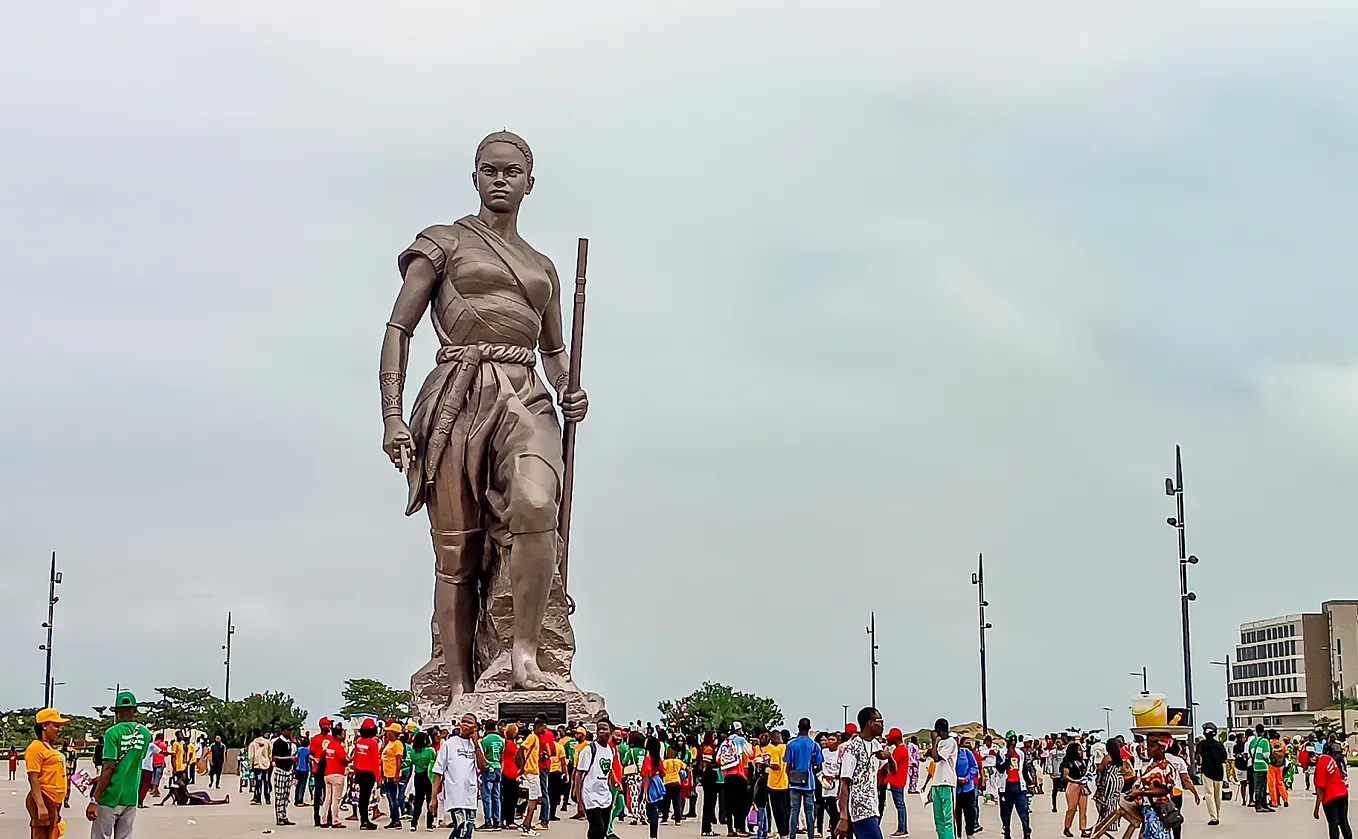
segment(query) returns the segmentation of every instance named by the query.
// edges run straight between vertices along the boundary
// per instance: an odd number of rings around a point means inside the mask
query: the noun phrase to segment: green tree
[[[705,681],[701,687],[684,698],[662,701],[658,707],[667,728],[685,734],[700,734],[708,730],[724,732],[737,720],[752,730],[766,729],[783,724],[783,714],[774,700],[735,690],[729,686]]]
[[[407,719],[411,714],[411,691],[395,689],[377,679],[347,679],[342,695],[344,702],[339,712],[346,717],[356,713],[371,713],[383,719]]]
[[[139,705],[139,715],[145,724],[154,731],[202,729],[211,714],[223,704],[221,699],[214,696],[205,688],[156,687],[161,698]]]

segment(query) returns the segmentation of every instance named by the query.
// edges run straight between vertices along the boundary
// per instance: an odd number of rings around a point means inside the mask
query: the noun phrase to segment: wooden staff
[[[586,274],[588,247],[588,239],[580,238],[578,243],[567,393],[572,393],[580,389],[581,360],[586,296]],[[563,585],[563,590],[567,591],[568,610],[573,613],[574,605],[568,593],[568,565],[570,522],[572,506],[576,432],[576,422],[564,421],[563,440],[564,471],[559,520],[559,531],[563,544],[560,569]]]

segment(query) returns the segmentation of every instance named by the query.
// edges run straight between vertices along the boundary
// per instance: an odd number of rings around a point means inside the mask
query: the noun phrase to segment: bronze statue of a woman
[[[538,657],[560,546],[557,527],[563,472],[561,431],[549,391],[534,369],[538,354],[567,421],[583,420],[589,405],[584,391],[568,392],[568,360],[562,333],[559,278],[552,262],[521,239],[517,227],[520,205],[533,188],[533,156],[527,144],[515,134],[499,131],[486,137],[477,148],[472,181],[480,196],[481,210],[452,224],[428,227],[398,256],[402,282],[382,343],[380,375],[385,451],[398,468],[406,468],[409,484],[408,516],[426,506],[431,526],[436,568],[434,607],[435,653],[425,672],[443,671],[437,691],[450,702],[478,688],[530,690],[569,687],[569,649],[551,661],[545,673]],[[440,344],[435,367],[420,389],[407,424],[403,417],[402,395],[411,334],[427,309]],[[513,615],[492,616],[488,598],[497,572],[507,577]],[[499,642],[486,643],[486,626],[509,619]],[[483,680],[495,659],[508,658],[493,686]]]

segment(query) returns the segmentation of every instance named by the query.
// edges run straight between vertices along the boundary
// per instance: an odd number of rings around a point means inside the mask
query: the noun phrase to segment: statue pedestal
[[[550,725],[585,723],[593,722],[606,715],[605,702],[600,695],[577,690],[491,691],[463,694],[443,708],[416,701],[416,717],[422,727],[438,726],[454,730],[463,714],[473,713],[479,721],[494,719],[504,722],[532,724],[534,717],[540,714],[546,717]]]

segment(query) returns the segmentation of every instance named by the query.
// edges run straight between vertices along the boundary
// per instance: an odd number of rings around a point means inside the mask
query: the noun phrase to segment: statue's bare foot
[[[546,676],[539,667],[536,660],[536,652],[529,653],[515,649],[511,654],[512,671],[515,688],[523,690],[541,690],[550,688],[550,684]]]

